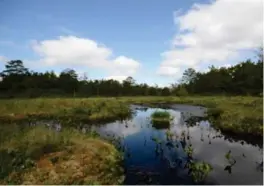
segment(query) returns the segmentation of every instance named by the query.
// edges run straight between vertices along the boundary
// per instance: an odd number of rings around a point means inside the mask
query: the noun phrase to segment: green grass
[[[132,97],[120,98],[119,100],[129,103],[134,103],[143,105],[154,106],[158,104],[169,104],[174,103],[183,104],[187,104],[203,106],[209,108],[208,112],[209,118],[212,122],[212,125],[216,128],[220,129],[222,132],[234,135],[242,135],[242,139],[244,135],[250,135],[258,138],[263,136],[263,98],[258,97],[246,96],[235,96],[231,97],[219,96],[189,96],[187,97]]]
[[[132,114],[127,104],[121,102],[114,99],[61,99],[57,99],[35,99],[15,100],[0,100],[0,120],[7,122],[8,121],[22,121],[24,120],[29,121],[41,119],[53,119],[72,122],[81,121],[89,122],[90,121],[95,122],[108,121],[127,118]]]
[[[9,137],[0,142],[0,184],[74,184],[121,184],[123,181],[123,170],[120,163],[122,159],[121,155],[115,148],[115,147],[107,142],[90,135],[86,135],[72,129],[64,129],[60,132],[56,132],[43,127],[37,127],[26,129],[20,132],[18,131],[8,132],[8,130],[1,126],[2,131],[6,131],[8,136]]]
[[[171,117],[170,113],[166,111],[156,111],[154,112],[153,112],[151,116],[151,120],[153,127],[159,129],[168,128],[170,126],[170,122],[172,118]]]
[[[75,130],[65,128],[59,133],[42,127],[30,128],[23,128],[23,126],[13,124],[22,121],[28,121],[32,122],[42,119],[52,119],[66,121],[75,125],[79,121],[89,121],[92,123],[99,121],[107,121],[125,118],[131,115],[130,104],[138,104],[157,107],[160,104],[169,104],[173,103],[199,105],[209,108],[207,113],[208,119],[212,121],[213,126],[224,132],[240,135],[249,135],[254,137],[263,137],[263,99],[258,97],[229,97],[213,96],[201,97],[197,96],[195,97],[127,97],[113,98],[61,99],[49,99],[47,98],[0,100],[0,184],[120,184],[123,180],[123,171],[120,165],[121,156],[119,152],[109,143],[98,138],[91,134],[87,135],[82,134]],[[152,119],[160,121],[164,121],[163,125],[157,124],[156,126],[163,128],[164,124],[169,125],[170,114],[166,112],[160,112],[158,111],[152,114]],[[202,169],[209,170],[207,165],[203,164],[193,164],[192,168],[198,170]],[[200,173],[192,176],[196,177],[200,177]]]
[[[153,118],[162,119],[166,119],[164,120],[169,119],[170,119],[170,113],[166,111],[156,111],[152,113],[151,117]]]
[[[155,106],[158,104],[166,104],[173,103],[199,105],[209,108],[208,116],[209,115],[213,125],[224,132],[230,132],[236,134],[260,136],[263,136],[263,99],[259,97],[243,96],[230,97],[220,96],[190,96],[186,97],[129,97],[107,98],[52,98],[24,99],[0,100],[0,121],[7,121],[12,120],[19,121],[25,119],[29,120],[38,119],[57,119],[74,121],[78,120],[91,121],[106,121],[128,117],[131,113],[128,106],[130,104],[139,104],[149,106]]]

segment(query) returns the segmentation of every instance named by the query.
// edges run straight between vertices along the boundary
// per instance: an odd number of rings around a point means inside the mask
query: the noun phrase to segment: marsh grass
[[[114,99],[75,99],[65,99],[43,99],[15,100],[0,100],[0,121],[8,122],[11,121],[27,121],[47,119],[53,120],[55,119],[64,121],[69,120],[89,122],[90,121],[95,122],[106,121],[110,121],[120,119],[124,119],[132,115],[128,105]]]
[[[51,99],[47,98],[0,100],[0,121],[10,122],[11,121],[32,121],[42,119],[59,119],[70,123],[77,120],[84,121],[110,121],[118,119],[123,119],[131,115],[129,104],[136,104],[154,107],[158,105],[163,105],[175,103],[182,104],[200,105],[209,108],[210,119],[213,126],[224,132],[226,132],[243,135],[251,135],[255,137],[263,137],[263,100],[261,97],[241,96],[228,97],[222,96],[197,96],[175,97],[169,97],[130,97],[108,98],[55,98]]]
[[[3,184],[96,184],[121,184],[123,181],[123,170],[120,163],[122,159],[121,155],[115,148],[115,147],[107,142],[90,135],[83,134],[73,129],[64,129],[60,132],[58,132],[39,126],[27,129],[27,130],[13,136],[9,135],[9,140],[6,139],[0,143],[0,183]]]
[[[224,112],[225,111],[219,108],[208,108],[207,111],[207,116],[208,118],[217,119],[215,120],[219,119]]]
[[[246,137],[257,138],[262,140],[263,134],[263,97],[241,96],[232,96],[228,97],[224,96],[187,96],[185,97],[149,97],[121,98],[118,100],[126,102],[154,107],[161,104],[170,104],[174,103],[179,104],[186,104],[202,106],[209,108],[208,111],[209,119],[214,127],[221,130],[224,133],[228,133],[236,136],[242,139]]]
[[[192,178],[195,183],[201,183],[205,180],[208,175],[213,169],[211,165],[212,164],[207,163],[203,161],[200,161],[194,160],[193,156],[194,152],[194,147],[193,149],[192,145],[190,145],[184,148],[184,152],[185,152],[188,158],[187,157],[187,161],[185,167],[188,168],[188,174],[191,175]]]
[[[204,162],[197,162],[191,161],[193,162],[190,162],[187,166],[189,170],[189,174],[191,175],[194,182],[199,183],[203,182],[211,171],[213,170],[212,166],[208,163]]]
[[[151,114],[151,120],[153,127],[159,129],[168,128],[170,125],[170,121],[171,123],[172,118],[169,112],[165,111],[156,111]]]

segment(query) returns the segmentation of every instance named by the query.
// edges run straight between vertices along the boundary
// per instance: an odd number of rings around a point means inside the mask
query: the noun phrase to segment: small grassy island
[[[164,128],[168,128],[172,119],[172,118],[169,112],[165,111],[154,111],[156,112],[152,113],[151,118],[152,123],[154,128],[160,129]]]

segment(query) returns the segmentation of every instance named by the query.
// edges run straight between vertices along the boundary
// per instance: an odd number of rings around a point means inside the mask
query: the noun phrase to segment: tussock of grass
[[[153,118],[167,119],[170,118],[170,113],[166,111],[157,111],[153,112],[154,113],[150,116]]]
[[[155,111],[153,114],[152,112],[151,119],[153,127],[158,129],[167,128],[169,127],[171,119],[172,119],[170,113],[166,111]]]
[[[0,155],[1,159],[0,164],[1,169],[0,176],[0,184],[121,184],[123,180],[123,171],[120,165],[121,156],[114,146],[105,141],[82,134],[75,130],[65,129],[60,132],[56,132],[43,127],[36,127],[22,133],[2,142],[0,146]]]

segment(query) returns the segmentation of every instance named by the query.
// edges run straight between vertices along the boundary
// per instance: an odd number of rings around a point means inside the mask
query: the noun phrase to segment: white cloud
[[[4,63],[8,61],[8,58],[4,56],[1,56],[0,54],[0,62],[3,62]]]
[[[134,125],[135,121],[135,120],[131,121],[126,121],[121,124],[119,123],[121,122],[116,122],[105,125],[103,128],[100,128],[100,131],[106,133],[112,133],[116,135],[121,137],[125,137],[136,134],[136,133],[140,132],[141,128],[141,125]]]
[[[210,67],[202,68],[204,67],[197,67],[196,70],[200,72],[205,73],[210,71]],[[228,68],[234,65],[231,64],[221,64],[213,67],[220,69],[222,67]]]
[[[103,45],[98,43],[95,41],[86,38],[82,38],[73,36],[61,36],[57,39],[40,41],[41,42],[35,41],[32,44],[32,46],[34,51],[42,57],[37,63],[46,66],[72,67],[91,68],[97,68],[106,70],[112,75],[120,75],[121,72],[123,76],[124,75],[134,75],[140,66],[139,62],[133,59],[123,56],[119,56],[113,59],[113,54],[112,50]]]
[[[165,75],[174,75],[180,72],[180,69],[176,67],[170,66],[163,66],[159,68],[157,74],[158,72],[158,74],[163,76],[163,75],[167,76]]]
[[[175,36],[172,42],[173,46],[169,51],[162,53],[163,60],[161,64],[160,68],[168,67],[177,68],[196,67],[203,63],[205,64],[209,62],[219,63],[237,55],[240,49],[252,49],[261,46],[263,39],[263,20],[262,13],[263,9],[262,0],[217,0],[212,2],[209,4],[194,4],[192,8],[183,15],[179,16],[179,12],[174,14],[175,23],[179,27],[179,31]],[[164,74],[171,76],[179,72],[171,73],[171,70]]]
[[[223,67],[228,68],[232,66],[231,64],[225,64],[219,67]]]
[[[112,69],[115,71],[117,72],[115,73],[121,74],[126,73],[124,74],[131,75],[135,74],[138,69],[140,65],[138,62],[130,58],[128,58],[124,56],[120,56],[113,60],[114,64],[112,65]]]
[[[122,81],[124,80],[129,76],[109,76],[104,79],[109,80],[111,79],[116,80],[120,82],[124,82]]]
[[[107,58],[111,56],[112,51],[109,49],[99,45],[99,44],[92,40],[77,37],[73,36],[60,36],[59,39],[51,40],[46,40],[39,42],[33,43],[33,50],[39,54],[42,57],[41,62],[47,65],[53,66],[54,65],[75,65],[98,66],[104,66],[107,62]]]

